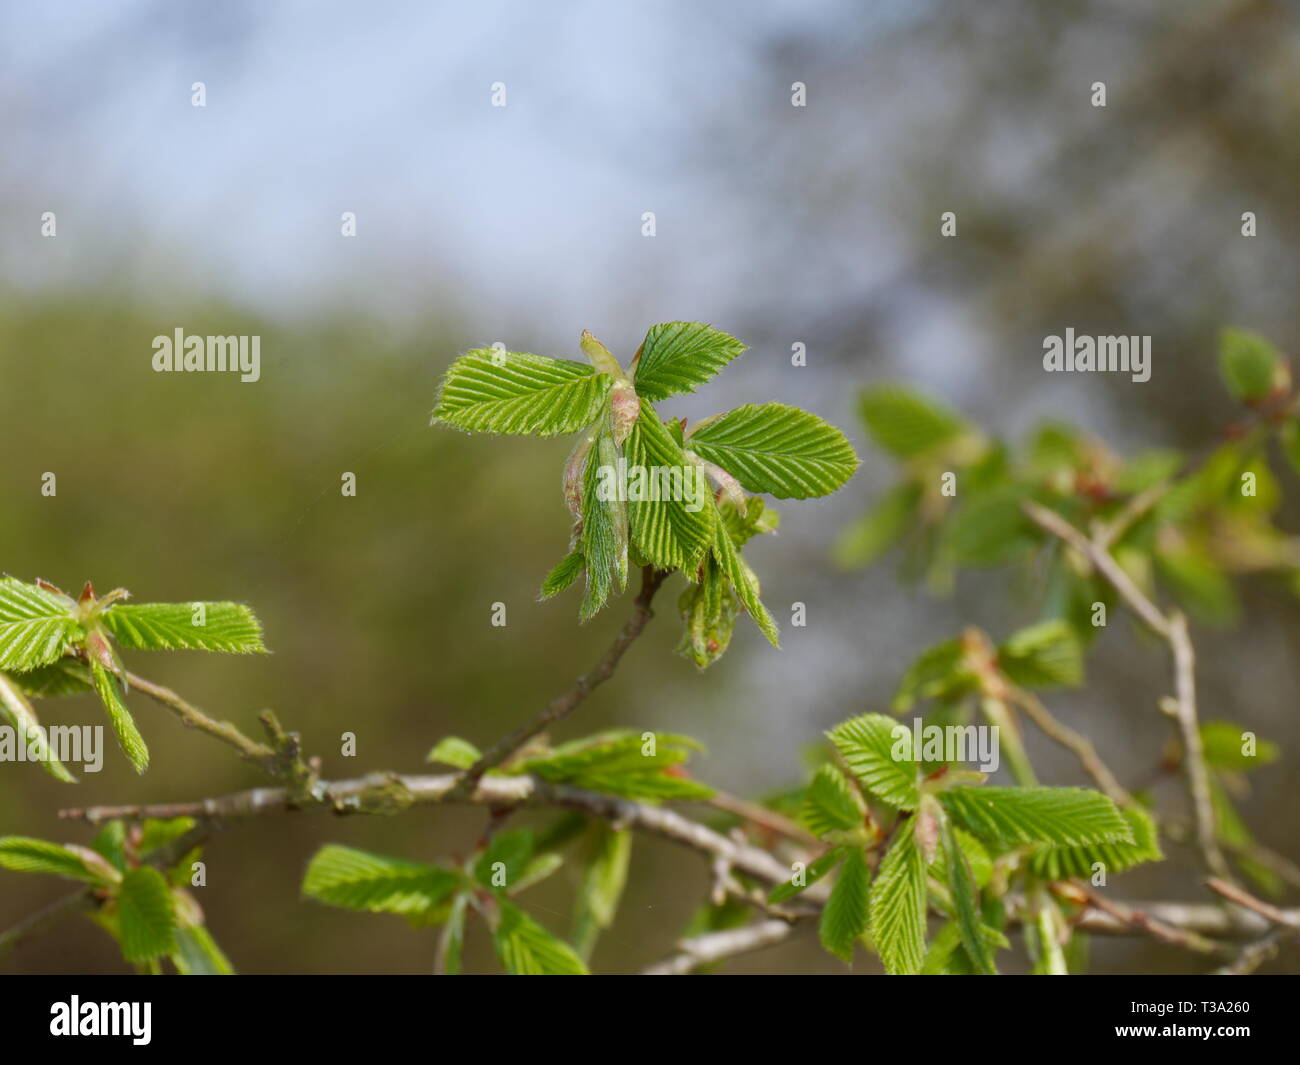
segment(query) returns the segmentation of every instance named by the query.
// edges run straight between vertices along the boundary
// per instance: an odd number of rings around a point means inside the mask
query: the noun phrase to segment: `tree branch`
[[[1041,528],[1083,554],[1149,629],[1169,644],[1173,661],[1175,696],[1174,711],[1185,753],[1184,769],[1193,810],[1197,848],[1207,869],[1220,879],[1231,880],[1232,875],[1219,847],[1208,768],[1204,759],[1197,713],[1194,670],[1194,653],[1185,618],[1177,610],[1166,615],[1141,590],[1100,542],[1089,538],[1054,512],[1032,501],[1024,501],[1021,509]]]
[[[785,921],[773,919],[735,929],[706,934],[680,941],[677,945],[677,953],[643,970],[641,975],[686,975],[704,965],[711,964],[780,943],[794,932],[795,926]]]
[[[171,710],[186,727],[199,730],[234,748],[243,758],[270,773],[275,763],[275,753],[272,749],[249,738],[231,723],[215,720],[170,689],[129,672],[125,675],[129,686],[143,693]]]
[[[572,713],[596,687],[611,677],[624,654],[641,633],[653,614],[651,607],[652,599],[670,573],[647,565],[643,568],[641,588],[634,601],[634,611],[614,641],[589,672],[578,678],[573,688],[551,701],[532,722],[518,728],[488,749],[458,782],[455,789],[458,795],[469,794],[487,771],[501,765],[528,742]]]

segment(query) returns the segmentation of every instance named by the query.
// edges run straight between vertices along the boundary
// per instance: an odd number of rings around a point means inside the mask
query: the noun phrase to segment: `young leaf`
[[[865,811],[863,803],[841,771],[833,765],[827,764],[819,767],[806,792],[800,812],[800,820],[812,835],[821,837],[833,831],[848,831],[862,827]]]
[[[758,581],[736,547],[724,524],[718,519],[712,554],[722,574],[730,584],[741,604],[750,615],[763,634],[774,647],[779,647],[779,634],[775,623],[761,601]]]
[[[850,525],[838,539],[835,550],[837,564],[848,568],[867,566],[878,560],[899,540],[916,514],[921,495],[919,487],[915,482],[907,481],[895,486],[883,494],[872,508]]]
[[[889,849],[881,863],[871,888],[869,909],[871,934],[886,969],[892,975],[906,975],[918,972],[925,958],[925,941],[927,892],[924,860],[914,841],[914,819],[910,818],[899,825]]]
[[[148,768],[149,760],[148,748],[136,725],[132,716],[120,697],[114,678],[96,661],[92,661],[91,669],[94,688],[108,714],[110,722],[122,750],[137,773],[142,773]]]
[[[823,910],[819,926],[820,941],[828,951],[848,963],[852,962],[854,944],[866,929],[868,922],[868,896],[870,876],[862,850],[855,847],[848,850],[829,898]]]
[[[1047,843],[1069,846],[1116,842],[1134,842],[1129,826],[1109,798],[1095,791],[1078,788],[1024,787],[960,787],[941,793],[940,798],[948,812],[958,824],[980,839],[1007,844]]]
[[[552,597],[569,587],[581,575],[586,564],[585,555],[579,550],[574,550],[558,563],[543,581],[538,598],[543,601]]]
[[[532,832],[526,829],[516,829],[496,833],[476,862],[474,872],[475,878],[485,887],[497,893],[513,889],[515,883],[523,878],[534,850],[534,837]]]
[[[692,580],[706,551],[713,545],[716,508],[710,505],[711,495],[705,476],[699,467],[691,465],[648,401],[642,399],[640,416],[625,444],[625,455],[628,468],[641,467],[648,471],[644,498],[629,501],[627,507],[632,541],[643,560],[660,568],[681,570]]]
[[[474,349],[457,359],[446,372],[433,420],[472,432],[547,436],[573,433],[591,424],[600,414],[614,379],[582,363],[521,353],[501,353],[491,348]]]
[[[888,805],[905,810],[913,810],[918,803],[917,766],[912,759],[912,736],[910,731],[884,715],[867,714],[843,722],[827,734],[849,768],[869,792]]]
[[[494,942],[499,959],[507,972],[513,975],[588,975],[586,966],[569,945],[554,936],[511,902],[499,900],[500,913],[494,932]]]
[[[78,694],[92,689],[92,683],[88,667],[82,662],[65,657],[44,666],[21,673],[12,674],[11,678],[24,693],[35,698],[48,698]]]
[[[1250,402],[1265,397],[1272,389],[1279,359],[1276,351],[1270,342],[1259,334],[1245,330],[1229,328],[1222,331],[1220,342],[1220,371],[1229,390],[1239,401]]]
[[[176,950],[170,956],[180,975],[235,975],[235,970],[206,927],[201,924],[178,926],[176,930]]]
[[[82,628],[71,615],[69,601],[36,585],[23,582],[13,578],[2,578],[0,582],[0,669],[23,672],[50,663],[62,656],[66,647],[85,637]]]
[[[49,874],[96,884],[103,883],[104,877],[80,856],[67,848],[42,840],[26,837],[6,836],[0,838],[0,867],[21,872]]]
[[[461,972],[464,940],[465,918],[468,905],[468,896],[464,893],[458,893],[452,901],[447,920],[440,935],[438,954],[441,961],[441,972],[445,975],[457,975]]]
[[[145,650],[194,649],[230,653],[250,653],[265,652],[260,624],[248,606],[231,602],[181,604],[115,604],[100,615],[100,621],[122,647]]]
[[[770,494],[780,498],[809,498],[827,495],[840,487],[850,478],[860,462],[843,432],[809,412],[777,402],[758,405],[745,405],[699,424],[687,438],[691,449],[705,459],[716,464],[734,476],[749,492]]]
[[[14,730],[16,744],[26,744],[27,756],[36,758],[48,774],[63,782],[75,782],[74,778],[58,759],[52,756],[48,735],[40,723],[33,708],[14,678],[6,673],[0,671],[0,722],[7,721]]]
[[[456,875],[436,866],[390,858],[331,843],[321,848],[313,858],[307,870],[302,889],[305,895],[335,906],[356,910],[417,916],[426,913],[441,903],[452,893],[458,882]]]
[[[1270,764],[1277,760],[1281,752],[1277,744],[1269,740],[1256,737],[1252,732],[1230,722],[1214,720],[1202,722],[1200,729],[1206,763],[1214,768],[1238,771],[1246,771]],[[1246,751],[1248,731],[1250,735],[1251,752]]]
[[[1118,873],[1145,862],[1163,860],[1155,824],[1149,815],[1139,807],[1132,806],[1119,810],[1132,835],[1132,842],[1121,841],[1077,846],[1043,846],[1035,849],[1029,860],[1029,868],[1036,875],[1044,879],[1055,880],[1074,878],[1090,878],[1095,874],[1094,865],[1100,863],[1108,874]]]
[[[675,651],[694,662],[698,668],[704,669],[726,652],[733,634],[738,611],[734,593],[728,584],[715,557],[709,555],[701,566],[700,579],[697,584],[688,584],[677,602],[684,622],[683,635]],[[725,531],[720,529],[718,535],[725,535]]]
[[[158,870],[149,865],[125,872],[117,898],[119,936],[124,959],[134,964],[144,964],[176,951],[176,913],[170,886]]]
[[[878,445],[896,458],[909,459],[934,449],[956,437],[965,428],[960,419],[946,408],[908,388],[894,385],[881,385],[870,388],[861,395],[860,408],[866,426]]]
[[[929,647],[914,661],[903,678],[891,705],[893,712],[900,713],[909,710],[921,699],[947,699],[974,689],[977,681],[966,666],[964,645],[958,638]]]
[[[634,384],[639,395],[651,401],[660,401],[672,395],[692,392],[745,350],[745,345],[737,339],[710,326],[695,322],[669,322],[650,327],[635,360]]]
[[[626,882],[632,847],[632,833],[628,830],[616,830],[602,824],[597,826],[597,836],[593,856],[586,868],[577,896],[574,923],[574,942],[578,953],[584,960],[589,959],[598,935],[612,925]]]
[[[426,757],[426,761],[448,765],[461,769],[468,769],[480,759],[481,753],[477,747],[462,738],[450,736],[439,741]]]
[[[1059,686],[1077,686],[1083,682],[1083,650],[1074,628],[1063,619],[1053,619],[1019,630],[998,648],[998,664],[1003,673],[1014,683],[1024,688],[1043,688]]]
[[[946,817],[941,817],[940,824],[946,868],[946,880],[953,899],[953,908],[962,943],[969,959],[978,973],[994,975],[996,970],[983,933],[983,926],[979,916],[977,891],[972,873],[962,849],[956,840],[951,824]]]
[[[768,897],[769,904],[775,905],[795,896],[810,887],[830,873],[852,848],[846,845],[833,848],[812,862],[803,870],[802,883],[798,882],[794,876],[778,885],[771,891]]]

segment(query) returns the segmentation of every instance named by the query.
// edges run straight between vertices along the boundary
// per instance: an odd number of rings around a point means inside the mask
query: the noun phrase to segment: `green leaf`
[[[147,746],[136,726],[132,716],[119,695],[115,679],[96,661],[91,663],[92,678],[95,690],[106,710],[120,747],[137,773],[142,773],[148,768],[149,754]]]
[[[929,647],[914,661],[903,678],[891,704],[891,708],[896,714],[909,710],[921,699],[947,699],[973,690],[977,682],[966,665],[965,649],[960,639],[954,639]]]
[[[596,829],[594,853],[586,867],[577,897],[574,924],[574,941],[579,955],[584,959],[589,959],[598,935],[612,925],[626,882],[632,847],[632,833],[628,830],[615,830],[601,823]]]
[[[912,735],[910,730],[884,715],[866,714],[847,721],[826,733],[842,758],[867,791],[888,805],[905,810],[914,810],[919,801],[916,764],[912,759]]]
[[[1011,561],[1032,548],[1039,538],[1038,532],[1021,509],[1020,489],[1012,488],[975,500],[956,512],[946,526],[945,547],[955,564],[974,567],[998,565]]]
[[[1007,787],[958,787],[942,793],[939,799],[956,822],[979,839],[1008,844],[1047,843],[1070,846],[1124,841],[1133,842],[1129,826],[1109,798],[1097,792],[1081,788]]]
[[[1201,736],[1206,763],[1213,768],[1238,771],[1246,771],[1273,763],[1280,757],[1281,749],[1276,743],[1256,737],[1252,731],[1226,721],[1204,721],[1200,727]],[[1254,754],[1248,754],[1244,751],[1248,743],[1247,734],[1251,736]]]
[[[1270,342],[1258,333],[1228,327],[1221,332],[1219,358],[1221,375],[1230,392],[1240,401],[1249,402],[1263,398],[1272,390],[1279,360],[1276,350]]]
[[[649,402],[642,398],[641,413],[625,444],[627,468],[642,467],[649,471],[644,498],[628,501],[627,507],[632,541],[641,557],[647,562],[663,569],[680,569],[692,581],[706,551],[713,545],[716,508],[711,505],[712,494],[701,468],[690,463]]]
[[[453,900],[441,936],[440,943],[442,962],[442,972],[446,975],[456,975],[461,972],[462,964],[466,910],[467,912],[469,896],[462,892],[457,894]]]
[[[880,385],[868,389],[861,395],[860,410],[868,431],[882,449],[899,459],[909,459],[935,449],[959,435],[965,429],[962,420],[945,407],[909,388],[893,385]]]
[[[684,624],[683,633],[675,651],[692,661],[700,669],[706,668],[720,657],[729,645],[739,611],[734,592],[724,577],[715,556],[709,556],[703,562],[699,583],[688,584],[678,600],[678,605]],[[719,529],[719,536],[727,535],[724,529]]]
[[[1076,687],[1083,682],[1083,650],[1074,628],[1066,620],[1054,619],[1019,630],[998,648],[998,663],[1001,670],[1014,684],[1031,689],[1061,686]]]
[[[114,820],[105,824],[92,840],[91,847],[120,872],[125,871],[127,867],[126,844],[126,827],[124,821]]]
[[[512,889],[516,882],[523,878],[534,850],[534,837],[531,831],[524,829],[496,832],[476,862],[474,874],[479,883],[493,891],[503,892]]]
[[[123,648],[147,650],[194,649],[230,653],[265,653],[260,623],[248,606],[231,602],[196,602],[185,604],[116,604],[100,615],[101,622]]]
[[[1158,573],[1191,614],[1208,624],[1226,625],[1234,621],[1239,613],[1238,597],[1230,580],[1212,559],[1202,551],[1189,545],[1177,549],[1159,550],[1154,557]]]
[[[74,782],[75,779],[59,760],[53,757],[47,732],[41,725],[34,709],[28,701],[16,680],[9,674],[0,671],[0,722],[7,721],[14,731],[15,745],[24,745],[27,757],[36,759],[48,774],[63,782]]]
[[[943,816],[940,821],[945,863],[946,880],[953,899],[953,908],[963,946],[976,971],[982,974],[995,974],[996,970],[984,937],[982,922],[979,917],[978,898],[974,878],[963,851],[957,841],[948,818]]]
[[[170,887],[160,872],[152,867],[145,866],[125,872],[117,898],[120,943],[124,958],[132,964],[145,964],[177,950],[176,931],[176,911]]]
[[[647,745],[641,734],[628,730],[613,730],[566,744],[549,753],[524,760],[511,768],[515,772],[531,772],[552,783],[568,783],[588,790],[640,799],[703,799],[713,796],[713,790],[693,779],[672,775],[669,771],[688,760],[690,748],[699,749],[699,744],[688,737],[667,733],[655,733],[653,753],[644,753]]]
[[[446,764],[459,769],[470,769],[482,756],[481,751],[471,743],[459,737],[448,736],[438,742],[425,758],[427,762]]]
[[[38,586],[10,578],[2,578],[0,582],[0,669],[22,672],[50,663],[62,656],[66,647],[84,638],[84,631],[71,614],[72,602]]]
[[[417,916],[425,914],[447,899],[458,884],[457,875],[436,866],[386,857],[331,843],[321,848],[313,858],[307,870],[302,889],[304,894],[327,904],[355,910]]]
[[[538,599],[544,601],[563,591],[576,581],[583,571],[586,564],[585,557],[580,549],[571,552],[555,566],[543,581]]]
[[[433,417],[434,421],[472,432],[548,436],[572,433],[591,424],[600,414],[614,379],[608,375],[596,373],[590,366],[574,361],[483,348],[471,350],[456,360],[447,371]]]
[[[181,925],[176,930],[176,951],[170,956],[180,975],[234,975],[236,971],[204,925]]]
[[[602,430],[583,473],[581,551],[586,563],[586,587],[579,615],[585,620],[594,616],[605,604],[617,579],[622,587],[626,584],[628,539],[627,528],[627,505],[625,501],[601,498],[602,470],[616,465],[617,457],[609,430]]]
[[[660,401],[672,395],[692,392],[745,350],[745,345],[737,339],[710,326],[696,322],[671,322],[652,326],[648,332],[634,361],[634,384],[639,395],[651,401]]]
[[[712,553],[723,575],[734,591],[741,604],[770,643],[775,647],[779,647],[779,634],[775,623],[761,601],[758,580],[741,555],[726,528],[719,521]]]
[[[65,657],[27,672],[12,674],[12,680],[28,695],[37,698],[47,698],[79,694],[93,689],[89,668],[84,663]]]
[[[1291,469],[1295,473],[1300,473],[1300,419],[1294,418],[1288,418],[1283,424],[1279,432],[1279,438],[1282,452]]]
[[[860,848],[850,848],[840,869],[830,896],[822,912],[819,927],[819,938],[824,948],[847,963],[852,962],[854,944],[867,928],[869,909],[868,905],[870,876],[863,852]]]
[[[1042,879],[1057,880],[1074,878],[1087,879],[1094,875],[1094,865],[1100,863],[1108,875],[1121,872],[1143,863],[1163,860],[1155,822],[1141,807],[1131,806],[1119,810],[1132,835],[1132,842],[1121,841],[1077,846],[1044,846],[1035,849],[1029,860],[1029,869]]]
[[[178,840],[195,827],[195,819],[188,817],[178,817],[166,819],[149,818],[141,826],[139,842],[137,846],[137,852],[142,858]]]
[[[809,412],[779,403],[748,404],[698,424],[688,437],[689,449],[732,474],[750,492],[771,494],[779,498],[809,498],[827,495],[839,488],[852,476],[860,462],[843,432]]]
[[[863,827],[865,807],[843,773],[835,766],[828,764],[819,767],[806,792],[800,812],[800,820],[812,835],[822,837],[833,831],[849,831]]]
[[[512,903],[500,900],[500,914],[494,932],[494,943],[499,958],[506,971],[513,975],[588,975],[588,969],[570,946],[553,935]]]
[[[834,554],[838,564],[847,568],[867,566],[875,562],[897,543],[915,517],[921,496],[920,488],[916,482],[906,481],[895,486],[883,494],[871,509],[852,523],[837,540]]]
[[[0,866],[14,871],[54,875],[95,884],[104,882],[103,876],[72,850],[43,840],[16,836],[0,837]]]
[[[925,957],[925,941],[927,896],[925,862],[914,840],[915,819],[909,818],[898,826],[894,839],[879,868],[870,893],[870,925],[872,937],[887,971],[892,975],[909,975],[919,972]]]
[[[839,846],[833,848],[809,864],[802,871],[802,883],[797,883],[795,875],[773,888],[768,897],[768,903],[775,905],[799,894],[823,878],[839,863],[852,848],[848,846]]]

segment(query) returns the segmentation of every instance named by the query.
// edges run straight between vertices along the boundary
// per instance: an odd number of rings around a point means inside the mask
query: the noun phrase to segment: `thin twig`
[[[821,842],[795,822],[771,809],[725,792],[716,791],[708,801],[709,805],[740,818],[761,829],[775,835],[782,836],[808,846],[822,847]]]
[[[1058,720],[1033,693],[1014,687],[1010,692],[1011,701],[1021,708],[1047,736],[1059,745],[1073,752],[1086,772],[1091,776],[1101,790],[1119,806],[1127,806],[1133,803],[1132,795],[1127,791],[1100,757],[1089,739]]]
[[[641,633],[653,614],[650,603],[669,573],[647,565],[643,568],[641,588],[634,601],[634,611],[614,641],[589,672],[579,678],[571,689],[551,701],[532,722],[518,728],[488,749],[464,774],[455,789],[458,795],[469,794],[487,771],[503,764],[517,751],[535,737],[565,718],[577,708],[595,688],[611,677],[624,654]]]
[[[1202,748],[1196,702],[1193,649],[1185,618],[1177,610],[1167,615],[1152,602],[1108,552],[1054,512],[1032,501],[1022,503],[1023,511],[1040,527],[1082,553],[1113,587],[1130,608],[1151,630],[1169,644],[1173,660],[1175,694],[1174,709],[1186,756],[1184,769],[1194,816],[1197,848],[1207,869],[1220,879],[1231,880],[1232,875],[1219,847],[1209,774]]]
[[[170,689],[128,672],[126,678],[130,687],[140,691],[169,709],[188,727],[201,731],[232,747],[246,760],[268,771],[272,770],[276,753],[270,748],[246,736],[232,723],[215,720]]]
[[[785,921],[773,919],[736,929],[711,933],[684,940],[676,944],[679,952],[643,970],[641,975],[686,975],[701,967],[780,943],[791,935],[795,926]]]
[[[1169,944],[1201,954],[1217,954],[1222,952],[1221,946],[1197,933],[1153,915],[1150,909],[1135,906],[1106,898],[1103,894],[1088,888],[1081,888],[1092,907],[1122,923]]]
[[[1207,882],[1207,886],[1213,891],[1231,902],[1250,910],[1276,925],[1300,931],[1300,918],[1254,896],[1237,885],[1211,877]]]

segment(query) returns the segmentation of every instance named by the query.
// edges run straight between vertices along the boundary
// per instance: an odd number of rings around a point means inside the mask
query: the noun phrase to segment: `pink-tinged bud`
[[[591,451],[595,438],[594,434],[589,434],[579,440],[570,453],[564,468],[563,490],[566,506],[574,519],[580,521],[582,516],[583,482],[588,457]]]
[[[624,373],[618,362],[608,349],[588,331],[584,330],[580,337],[580,347],[598,373],[608,375],[617,380],[624,378]]]
[[[684,452],[692,463],[702,468],[717,487],[718,502],[730,502],[742,517],[747,516],[748,500],[742,486],[734,476],[714,463],[703,460],[693,452],[689,451]]]
[[[84,585],[78,601],[84,603],[92,601],[96,598],[92,582],[87,580]]]
[[[638,419],[641,411],[639,399],[633,385],[627,381],[620,381],[611,389],[610,408],[610,425],[614,444],[619,447],[627,438]]]
[[[119,672],[119,667],[112,649],[104,635],[96,629],[92,629],[86,634],[85,647],[89,657],[107,671],[115,674]]]

